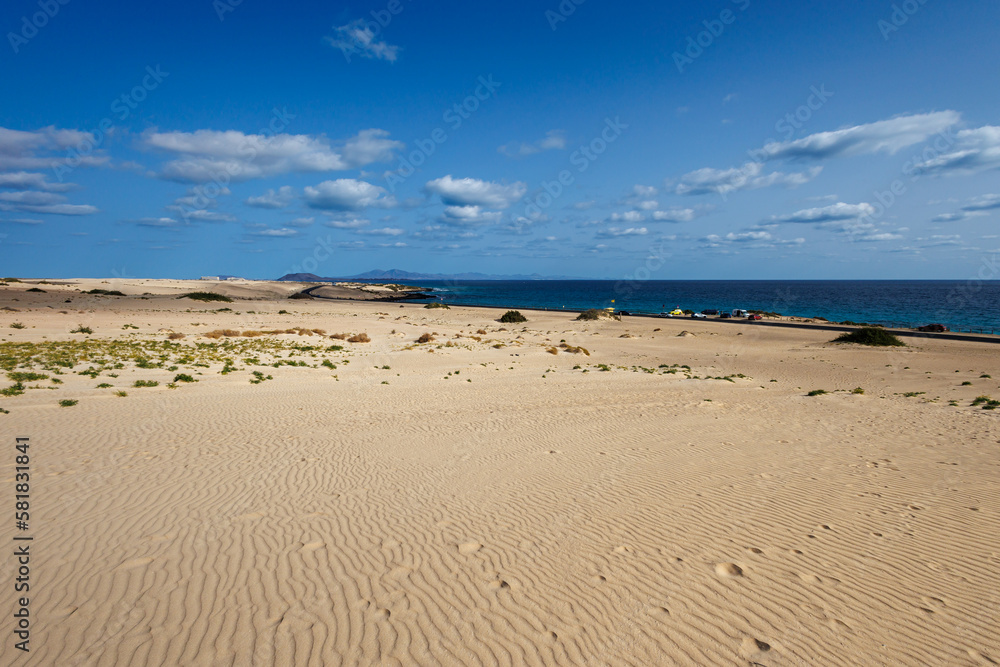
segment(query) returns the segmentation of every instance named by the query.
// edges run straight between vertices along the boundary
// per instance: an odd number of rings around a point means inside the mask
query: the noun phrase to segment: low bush
[[[519,311],[511,310],[504,313],[498,321],[502,323],[522,323],[529,321]]]
[[[417,339],[416,343],[426,343],[431,342],[435,340],[433,336],[428,333],[424,333]]]
[[[864,327],[850,332],[845,332],[830,342],[839,343],[854,343],[869,346],[905,346],[905,344],[894,335],[878,327]]]
[[[808,392],[806,395],[811,397],[816,396],[823,395],[829,393],[825,390],[821,389],[816,389],[818,390],[813,390]]]
[[[59,401],[59,405],[62,407],[69,407],[74,406],[78,404],[78,400],[70,399],[64,399]]]
[[[347,342],[354,343],[367,343],[371,341],[370,337],[365,333],[359,333],[347,339]]]
[[[211,292],[193,292],[177,297],[178,299],[187,298],[198,301],[207,302],[232,302],[232,299],[223,295]]]
[[[439,302],[434,302],[424,305],[424,309],[435,309],[437,308],[450,309],[449,305]]]
[[[92,334],[93,330],[89,327],[84,326],[80,324],[77,329],[72,330],[70,333]]]

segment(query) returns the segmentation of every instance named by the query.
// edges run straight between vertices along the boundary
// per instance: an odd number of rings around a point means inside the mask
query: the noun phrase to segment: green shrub
[[[78,400],[70,399],[64,399],[59,401],[59,405],[62,407],[70,407],[74,406],[78,404]]]
[[[511,310],[504,313],[498,321],[502,323],[522,323],[529,321],[519,311]]]
[[[449,305],[439,302],[434,302],[424,305],[424,309],[435,309],[437,308],[450,309]]]
[[[102,383],[98,385],[97,384],[97,388],[110,388],[114,385],[112,385],[108,383]]]
[[[178,298],[188,298],[194,300],[205,302],[211,302],[215,301],[220,302],[232,302],[232,299],[226,296],[220,294],[209,292],[193,292],[177,297]]]
[[[864,394],[865,392],[863,388],[859,387],[853,389],[851,393],[854,394]]]
[[[590,309],[583,312],[575,319],[578,321],[592,321],[600,319],[600,318],[603,313],[604,312],[597,309]]]
[[[159,385],[159,381],[145,380],[138,380],[134,382],[133,386],[137,388],[150,387],[155,387]]]
[[[864,327],[850,332],[845,332],[830,342],[839,343],[854,343],[869,346],[905,346],[905,344],[894,335],[878,327]]]
[[[7,374],[8,378],[16,382],[35,381],[44,380],[49,378],[49,375],[31,372],[9,372]]]
[[[816,389],[818,390],[813,390],[808,392],[806,395],[811,397],[816,396],[823,395],[829,393],[825,390],[821,389]]]
[[[70,333],[92,334],[93,330],[89,327],[83,325],[79,325],[77,329],[72,330]]]
[[[17,329],[25,329],[26,327],[27,326],[20,322],[14,322],[9,325],[10,328]]]
[[[97,295],[116,296],[126,296],[125,294],[117,290],[92,289],[84,293]]]
[[[31,288],[25,291],[29,292],[42,293],[48,293],[44,290],[36,287],[35,288]]]
[[[20,395],[24,393],[24,385],[20,382],[15,383],[15,384],[1,390],[0,391],[0,395],[5,396],[15,396]]]
[[[174,382],[180,382],[191,383],[196,381],[191,375],[183,373],[175,375]]]

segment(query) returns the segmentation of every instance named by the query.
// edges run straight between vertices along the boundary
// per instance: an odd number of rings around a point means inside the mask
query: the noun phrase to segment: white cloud
[[[832,157],[868,154],[881,152],[893,154],[906,147],[923,142],[935,134],[943,131],[959,122],[961,116],[953,110],[933,113],[909,115],[841,129],[813,134],[797,140],[782,142],[772,142],[755,152],[765,159],[823,159]]]
[[[17,218],[13,219],[0,219],[0,223],[16,224],[33,225],[42,224],[43,221],[39,219]]]
[[[507,185],[470,178],[454,179],[449,174],[444,177],[427,182],[425,189],[432,194],[437,194],[446,205],[453,206],[480,206],[497,209],[505,209],[525,195],[526,186],[522,181]]]
[[[0,173],[0,188],[8,189],[23,190],[31,189],[52,192],[61,192],[73,189],[77,186],[73,184],[65,183],[49,183],[45,174],[20,171],[18,172],[4,173]]]
[[[677,207],[666,210],[654,211],[652,214],[652,220],[663,222],[687,222],[693,220],[696,214],[693,208],[675,208]]]
[[[272,136],[247,134],[234,130],[225,131],[199,130],[192,132],[148,132],[143,135],[143,146],[180,156],[165,164],[159,175],[168,180],[193,183],[244,181],[294,172],[307,173],[343,170],[361,167],[373,162],[391,159],[394,150],[403,147],[402,143],[386,139],[386,131],[373,129],[363,131],[347,141],[339,148],[333,147],[325,136],[277,134]]]
[[[371,207],[390,207],[395,205],[395,199],[388,195],[385,189],[366,182],[353,179],[339,179],[331,181],[325,181],[314,187],[308,185],[304,190],[304,198],[309,207],[316,209],[345,210],[355,210]]]
[[[268,189],[263,195],[256,197],[251,197],[244,201],[246,205],[259,208],[272,209],[278,209],[286,207],[292,202],[295,196],[295,189],[289,186],[282,186],[278,190]]]
[[[405,234],[405,230],[400,228],[384,227],[385,228],[369,229],[367,230],[363,229],[358,231],[358,233],[362,234],[378,236],[399,236]]]
[[[451,206],[446,206],[443,214],[440,219],[441,221],[451,225],[474,225],[492,223],[498,223],[503,215],[497,211],[485,211],[481,206],[475,205],[463,205],[461,206],[453,205]]]
[[[146,227],[163,228],[168,228],[180,226],[181,223],[172,218],[164,217],[158,218],[142,218],[132,221],[135,224]]]
[[[80,205],[64,204],[65,197],[56,193],[25,190],[10,192],[0,192],[0,211],[17,211],[72,216],[90,215],[99,212],[96,207],[89,205]]]
[[[92,133],[76,130],[60,129],[50,126],[34,131],[22,131],[0,127],[0,171],[46,169],[61,167],[68,167],[67,159],[72,157],[74,166],[103,166],[110,160],[98,146],[98,142]],[[51,155],[58,151],[61,155]]]
[[[632,223],[641,222],[645,217],[638,211],[629,211],[622,213],[615,213],[610,216],[610,221]]]
[[[983,211],[995,209],[1000,209],[1000,194],[987,194],[976,198],[966,205],[962,207],[963,210],[971,212],[976,211]]]
[[[595,234],[595,238],[614,238],[628,236],[644,235],[648,233],[648,230],[644,227],[634,228],[632,227],[623,229],[615,227],[610,227],[606,229],[600,230]]]
[[[882,233],[876,233],[855,237],[855,240],[865,242],[881,242],[902,239],[904,236],[897,234],[884,232]]]
[[[277,229],[264,229],[253,233],[254,235],[267,237],[282,238],[297,236],[301,233],[298,230],[287,228],[281,228]]]
[[[953,172],[960,173],[973,173],[1000,168],[1000,126],[985,126],[980,128],[960,131],[956,134],[956,140],[952,150],[919,163],[915,167],[915,172],[920,174]]]
[[[497,147],[499,152],[509,157],[522,157],[539,153],[548,150],[563,150],[566,146],[566,142],[565,133],[561,130],[551,130],[547,132],[545,137],[537,141],[530,143],[523,143],[514,142]]]
[[[873,206],[867,203],[851,204],[840,202],[827,206],[800,210],[784,216],[772,216],[771,220],[775,222],[814,223],[820,223],[856,219],[873,214],[875,210]]]
[[[795,172],[791,173],[775,172],[763,174],[763,164],[758,162],[747,162],[741,167],[720,170],[711,168],[705,168],[693,171],[684,175],[674,189],[675,193],[681,195],[693,195],[715,193],[723,195],[736,191],[756,189],[772,186],[796,187],[806,183],[816,177],[822,168],[815,167],[805,172]]]
[[[314,223],[315,217],[300,217],[290,220],[286,224],[293,227],[305,227],[309,226]]]
[[[375,32],[368,28],[364,19],[357,19],[349,23],[334,28],[334,35],[325,37],[326,41],[332,46],[341,50],[349,59],[351,54],[355,54],[365,58],[395,62],[401,47],[387,44],[384,40],[376,39]]]
[[[370,221],[366,219],[335,219],[322,223],[329,227],[340,229],[357,229],[369,225]]]

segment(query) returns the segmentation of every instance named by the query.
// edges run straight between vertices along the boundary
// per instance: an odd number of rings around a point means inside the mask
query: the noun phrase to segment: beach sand
[[[1000,663],[1000,412],[970,405],[980,394],[1000,398],[1000,345],[909,338],[905,349],[830,345],[831,331],[761,327],[748,323],[633,318],[578,323],[570,313],[523,311],[529,322],[502,326],[497,309],[425,309],[419,304],[286,299],[303,284],[84,280],[0,286],[1,354],[22,354],[7,343],[91,340],[109,345],[60,375],[26,383],[23,395],[0,396],[4,502],[13,507],[15,436],[30,436],[31,530],[17,532],[11,511],[0,525],[0,541],[9,552],[14,534],[31,534],[30,654],[13,649],[15,559],[4,557],[0,625],[4,665],[988,665]],[[114,357],[112,341],[164,342],[171,331],[186,335],[160,366]],[[326,331],[233,338],[205,338],[211,330],[291,330]],[[238,296],[234,303],[201,303],[175,297],[197,289]],[[206,367],[177,361],[197,344],[218,358]],[[350,343],[329,336],[364,332],[372,342]],[[81,294],[93,288],[122,290],[126,298]],[[257,341],[260,351],[218,348]],[[167,388],[178,372],[198,380]],[[280,358],[307,366],[263,365]],[[155,387],[135,388],[135,380],[158,381]],[[221,375],[225,355],[236,370]]]

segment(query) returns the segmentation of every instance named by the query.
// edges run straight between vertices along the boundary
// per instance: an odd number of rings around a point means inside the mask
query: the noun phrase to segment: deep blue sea
[[[579,309],[613,307],[634,312],[658,313],[678,307],[698,311],[711,308],[729,310],[736,308],[755,309],[805,317],[820,316],[832,321],[866,322],[901,327],[912,327],[934,322],[944,323],[953,329],[1000,333],[1000,281],[728,281],[537,281],[407,281],[433,289],[444,303],[535,309]]]

